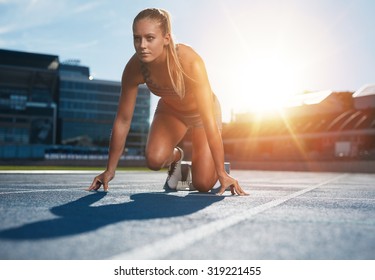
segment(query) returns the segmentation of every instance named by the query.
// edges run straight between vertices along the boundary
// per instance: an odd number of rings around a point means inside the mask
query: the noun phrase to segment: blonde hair
[[[167,48],[166,56],[167,60],[167,66],[169,75],[173,88],[181,99],[184,98],[185,94],[184,72],[183,70],[177,54],[176,46],[173,39],[172,34],[171,19],[169,14],[166,10],[154,8],[150,8],[143,10],[134,18],[133,23],[133,31],[136,23],[138,21],[146,18],[154,21],[158,23],[161,29],[164,36],[168,34],[170,35],[170,43],[166,46]]]

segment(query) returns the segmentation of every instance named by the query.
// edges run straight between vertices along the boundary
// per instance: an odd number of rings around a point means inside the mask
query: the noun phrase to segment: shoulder
[[[182,44],[178,44],[178,56],[182,67],[188,76],[194,77],[192,76],[200,75],[201,73],[206,71],[204,62],[200,55],[191,47],[187,45]]]
[[[129,59],[127,63],[123,72],[122,78],[122,82],[130,82],[138,84],[136,85],[144,83],[143,74],[142,76],[141,68],[141,64],[139,60],[135,54]]]
[[[198,63],[203,63],[203,60],[199,54],[190,46],[183,44],[178,44],[177,46],[178,50],[177,52],[182,66],[187,66],[192,65]]]

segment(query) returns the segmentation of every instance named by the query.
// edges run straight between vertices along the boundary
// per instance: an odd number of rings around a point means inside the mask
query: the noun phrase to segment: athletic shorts
[[[161,98],[158,103],[155,112],[154,117],[158,114],[166,114],[171,115],[175,117],[182,122],[188,127],[199,128],[203,128],[203,123],[200,114],[196,109],[195,111],[183,112],[176,110],[165,103],[163,99]],[[217,97],[213,94],[213,102],[215,119],[219,129],[222,130],[222,122],[221,107]]]

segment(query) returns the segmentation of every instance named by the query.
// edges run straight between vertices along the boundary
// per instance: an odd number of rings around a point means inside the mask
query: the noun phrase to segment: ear
[[[171,36],[169,33],[165,35],[164,40],[164,46],[170,45],[169,44],[171,40]]]

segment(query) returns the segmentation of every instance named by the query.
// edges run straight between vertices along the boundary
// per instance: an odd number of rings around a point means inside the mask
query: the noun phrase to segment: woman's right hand
[[[108,184],[114,177],[114,173],[110,172],[107,170],[95,177],[90,187],[85,190],[90,191],[97,191],[103,184],[103,189],[106,193],[108,190]]]

